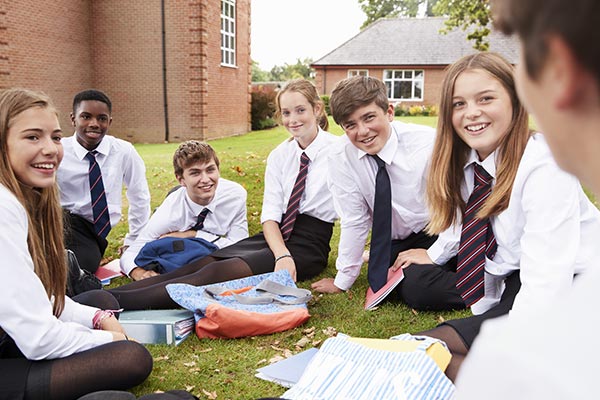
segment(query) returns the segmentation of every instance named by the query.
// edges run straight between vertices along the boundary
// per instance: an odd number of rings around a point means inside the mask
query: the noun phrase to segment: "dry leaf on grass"
[[[182,364],[186,367],[193,367],[197,364],[196,363],[195,361],[191,361],[191,362],[184,363]]]
[[[204,389],[202,389],[203,394],[209,399],[217,399],[217,395],[216,391],[210,392]]]
[[[444,323],[446,321],[444,317],[440,315],[439,317],[438,315],[438,322],[440,323]]]
[[[337,335],[337,331],[336,328],[330,326],[325,329],[322,330],[323,334],[324,334],[327,336],[332,337]]]
[[[295,343],[295,346],[302,348],[304,348],[309,342],[310,344],[310,339],[307,337],[303,337]]]
[[[160,357],[156,357],[155,356],[154,361],[158,361],[169,360],[169,357],[167,356],[158,356]]]

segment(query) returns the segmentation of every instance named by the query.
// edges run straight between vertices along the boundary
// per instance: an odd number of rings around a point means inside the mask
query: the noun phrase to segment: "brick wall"
[[[161,0],[55,0],[52,7],[43,7],[41,2],[30,0],[0,0],[0,87],[22,86],[45,91],[53,98],[61,112],[61,123],[66,133],[70,132],[69,114],[73,95],[80,90],[93,87],[106,91],[113,102],[113,122],[110,134],[136,142],[161,142],[165,140],[166,126],[165,110],[168,110],[169,141],[176,142],[189,138],[206,139],[246,133],[250,130],[250,83],[251,79],[250,42],[250,0],[237,0],[236,12],[237,32],[237,67],[221,67],[220,62],[220,0],[191,0],[165,1],[167,109],[164,102],[161,8]]]

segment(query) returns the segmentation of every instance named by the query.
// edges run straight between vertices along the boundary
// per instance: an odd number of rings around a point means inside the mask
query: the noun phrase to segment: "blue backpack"
[[[216,245],[202,238],[184,238],[166,237],[146,243],[135,259],[135,264],[140,267],[146,270],[153,270],[161,274],[172,271],[182,266],[204,257],[219,249]]]

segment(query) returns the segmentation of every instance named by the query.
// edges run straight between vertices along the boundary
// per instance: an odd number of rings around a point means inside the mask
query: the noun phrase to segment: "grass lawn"
[[[319,345],[336,331],[355,336],[385,338],[398,334],[408,332],[412,333],[431,328],[446,319],[467,316],[470,312],[417,312],[401,304],[386,303],[375,311],[363,311],[364,294],[367,288],[365,268],[350,291],[333,295],[318,295],[308,304],[311,317],[305,326],[278,334],[232,340],[200,340],[195,336],[191,336],[179,346],[175,347],[158,345],[148,346],[154,358],[154,371],[145,383],[133,390],[136,395],[146,394],[159,390],[186,389],[200,398],[221,399],[251,399],[281,395],[286,389],[254,377],[255,369],[268,364],[270,360],[296,353],[303,350],[295,344],[305,336],[311,340],[305,348]],[[222,177],[239,182],[248,190],[248,221],[251,235],[260,231],[260,214],[262,202],[263,178],[267,155],[278,144],[289,136],[283,127],[278,127],[271,130],[254,132],[242,136],[211,141],[220,159]],[[147,166],[147,176],[151,192],[153,209],[161,203],[168,190],[176,184],[171,163],[172,155],[178,144],[135,145]],[[127,230],[125,221],[111,231],[109,238],[110,244],[107,254],[109,258],[114,256]],[[339,227],[336,222],[328,266],[320,277],[335,277],[335,262],[339,237]],[[435,126],[436,117],[408,117],[401,120]],[[342,135],[341,129],[332,120],[330,132]],[[127,282],[128,278],[118,278],[111,286],[116,286]],[[301,282],[298,286],[308,288],[311,282]]]

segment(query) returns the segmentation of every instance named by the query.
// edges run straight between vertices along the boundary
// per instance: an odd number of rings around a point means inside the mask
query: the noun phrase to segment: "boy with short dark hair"
[[[173,157],[173,164],[175,175],[182,187],[169,194],[153,215],[136,240],[123,254],[120,261],[122,271],[136,281],[159,274],[152,270],[147,270],[135,264],[135,259],[146,243],[165,237],[191,238],[196,237],[204,239],[220,248],[226,247],[248,236],[246,201],[247,191],[239,184],[220,177],[219,168],[219,160],[213,148],[206,143],[192,140],[180,144]]]
[[[357,76],[343,80],[337,84],[330,98],[330,105],[334,120],[342,127],[346,134],[338,148],[331,153],[329,160],[328,182],[341,223],[341,233],[336,264],[338,272],[335,279],[326,278],[314,283],[312,287],[319,292],[334,293],[349,289],[360,273],[366,239],[372,228],[368,275],[370,288],[375,292],[385,284],[389,267],[396,264],[398,254],[409,249],[427,248],[436,240],[423,231],[429,219],[424,197],[426,181],[426,168],[434,142],[434,130],[428,127],[394,121],[394,107],[388,102],[386,85],[380,80],[372,77]],[[409,277],[420,280],[421,269],[409,267],[405,269],[405,281]],[[386,196],[388,200],[378,201]]]
[[[81,267],[92,273],[97,270],[108,243],[106,238],[111,229],[120,221],[122,210],[121,202],[123,185],[127,188],[129,232],[124,239],[124,247],[133,243],[142,227],[146,224],[150,215],[150,195],[145,174],[145,164],[131,143],[108,135],[108,131],[112,121],[112,104],[108,96],[102,91],[91,89],[77,93],[74,98],[71,119],[75,132],[73,136],[63,139],[64,158],[58,170],[58,181],[62,205],[67,217],[66,246],[75,253]]]
[[[558,163],[563,169],[576,175],[582,182],[600,196],[600,47],[592,39],[597,37],[600,20],[600,2],[595,0],[493,0],[494,24],[507,34],[516,33],[521,39],[521,63],[517,66],[516,81],[523,102],[536,119]],[[600,356],[600,348],[595,344],[600,323],[598,288],[600,284],[600,269],[579,274],[575,279],[570,294],[558,299],[532,315],[499,319],[486,322],[461,368],[457,382],[457,399],[529,399],[533,398],[556,399],[588,399],[597,397],[597,360]]]

